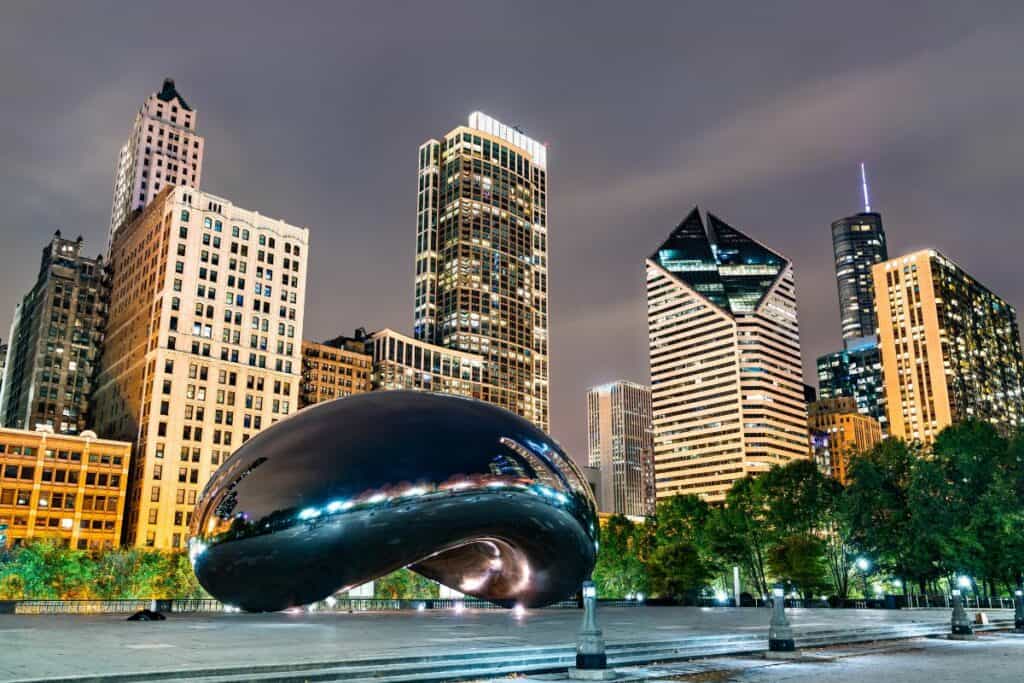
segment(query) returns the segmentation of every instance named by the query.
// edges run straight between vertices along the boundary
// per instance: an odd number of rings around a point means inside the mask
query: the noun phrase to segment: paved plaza
[[[278,664],[432,654],[573,644],[582,613],[571,608],[525,611],[488,610],[356,613],[196,614],[170,614],[164,622],[126,622],[124,616],[32,616],[0,615],[0,680]],[[599,616],[608,644],[729,634],[767,634],[770,609],[633,607],[600,609]],[[798,642],[801,632],[838,628],[855,629],[885,625],[919,623],[948,623],[949,611],[789,609]]]

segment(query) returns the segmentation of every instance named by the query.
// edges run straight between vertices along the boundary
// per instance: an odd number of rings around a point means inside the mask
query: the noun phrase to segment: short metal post
[[[601,630],[598,626],[596,618],[596,587],[592,581],[584,581],[582,590],[584,610],[582,626],[578,634],[576,660],[576,667],[569,670],[569,678],[579,680],[608,680],[616,676],[612,670],[607,669],[607,658]]]
[[[973,625],[968,617],[963,605],[960,589],[952,589],[952,596],[953,607],[952,616],[952,637],[955,639],[974,639],[974,634]]]
[[[793,632],[785,612],[785,605],[784,588],[782,584],[776,584],[773,588],[773,609],[769,632],[769,648],[768,657],[794,657],[799,656],[796,650]]]

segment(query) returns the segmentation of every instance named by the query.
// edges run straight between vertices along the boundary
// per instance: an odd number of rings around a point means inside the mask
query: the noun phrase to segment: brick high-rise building
[[[44,249],[36,282],[16,309],[9,340],[9,348],[0,395],[0,426],[32,430],[43,425],[60,434],[76,434],[92,427],[89,401],[98,369],[106,321],[109,290],[108,275],[103,258],[83,256],[82,239],[66,240],[58,231]]]
[[[200,188],[205,139],[197,133],[197,112],[188,104],[177,90],[173,79],[164,79],[161,90],[150,95],[137,113],[128,139],[120,149],[115,175],[108,243],[108,251],[116,230],[131,216],[133,211],[143,208],[165,187],[177,187]]]
[[[658,499],[678,494],[695,494],[719,503],[736,480],[809,455],[794,277],[790,261],[708,213],[706,226],[696,207],[646,261],[650,361],[652,382],[655,473]]]
[[[298,409],[302,362],[301,346],[309,231],[230,204],[227,200],[185,187],[166,188],[134,219],[116,233],[110,258],[113,273],[110,317],[104,358],[96,396],[96,421],[98,433],[135,442],[125,519],[125,542],[132,545],[165,548],[183,548],[194,504],[206,481],[232,451],[252,435]]]
[[[872,417],[860,413],[854,398],[849,397],[818,400],[808,406],[808,425],[812,434],[818,433],[826,435],[829,458],[827,465],[827,473],[845,485],[848,479],[848,467],[851,456],[868,450],[881,441],[882,433],[880,423]]]
[[[1005,433],[1024,424],[1024,364],[1015,309],[948,258],[933,250],[922,250],[875,265],[873,271],[886,399],[891,436],[930,443],[945,426],[971,419],[988,421]]]
[[[467,124],[449,131],[442,140],[430,139],[419,148],[417,232],[414,316],[414,339],[479,356],[484,359],[479,398],[515,412],[547,431],[549,427],[547,157],[544,145],[480,112],[472,113]]]
[[[372,388],[371,379],[372,357],[365,353],[346,348],[344,344],[320,343],[302,340],[302,379],[299,408],[368,391]]]
[[[45,537],[54,538],[73,548],[84,549],[119,547],[131,449],[131,443],[99,439],[90,430],[74,436],[27,430],[0,428],[0,525],[7,527],[0,534],[5,540],[0,545],[18,545],[29,539]]]

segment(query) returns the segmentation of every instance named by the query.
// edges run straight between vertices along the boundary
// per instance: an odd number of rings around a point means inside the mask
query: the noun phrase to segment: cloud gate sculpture
[[[453,396],[411,391],[370,392],[311,406],[259,433],[236,451],[213,476],[198,502],[190,533],[189,552],[197,578],[208,592],[223,602],[250,611],[273,611],[310,603],[405,567],[468,595],[509,605],[542,606],[573,595],[594,567],[598,526],[593,496],[579,469],[553,440],[527,420],[487,403]]]

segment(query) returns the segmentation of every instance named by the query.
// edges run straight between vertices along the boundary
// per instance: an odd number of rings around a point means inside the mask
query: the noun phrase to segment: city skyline
[[[333,296],[309,297],[305,337],[324,340],[362,325],[412,334],[408,311],[415,256],[409,238],[415,224],[415,150],[422,141],[478,108],[550,144],[556,183],[551,206],[551,342],[552,432],[579,461],[586,454],[583,400],[587,387],[620,377],[647,383],[643,263],[648,247],[694,203],[713,206],[740,226],[756,226],[758,236],[796,262],[805,379],[814,382],[814,358],[840,346],[828,226],[833,219],[860,209],[859,162],[869,162],[874,209],[884,213],[894,255],[932,246],[959,262],[1019,308],[1024,294],[1012,257],[1024,244],[1013,219],[1022,207],[1014,186],[1020,95],[997,87],[1014,83],[1012,39],[1022,15],[934,12],[927,31],[906,35],[914,13],[908,9],[848,8],[858,23],[873,14],[887,18],[865,46],[822,44],[815,66],[796,65],[779,38],[791,15],[781,11],[758,39],[761,70],[741,61],[703,62],[698,49],[638,47],[639,55],[620,55],[601,76],[585,63],[601,52],[602,37],[651,27],[648,17],[586,17],[583,36],[567,35],[568,12],[548,12],[532,41],[554,70],[530,90],[471,79],[444,97],[424,98],[410,34],[393,35],[399,56],[383,55],[363,40],[330,53],[325,32],[274,25],[288,44],[304,33],[317,59],[298,54],[283,70],[264,69],[259,55],[236,58],[200,44],[208,27],[197,27],[196,50],[185,58],[171,41],[124,64],[99,49],[98,30],[69,16],[81,39],[53,27],[55,41],[68,47],[27,64],[15,58],[45,13],[25,6],[1,29],[4,55],[20,72],[3,72],[12,134],[0,136],[5,213],[0,268],[0,336],[6,337],[15,302],[30,288],[43,238],[59,228],[69,238],[84,234],[87,254],[102,251],[110,210],[111,170],[139,102],[168,75],[203,115],[202,130],[210,142],[204,188],[270,215],[311,226],[310,291],[331,291]],[[95,12],[112,36],[145,19],[145,10],[125,9],[116,13]],[[356,102],[352,95],[378,79],[407,96]],[[372,10],[344,13],[371,35],[386,28]],[[715,27],[745,38],[763,29],[703,16]],[[877,113],[848,113],[857,96],[874,96]],[[660,7],[667,30],[692,10]],[[660,64],[652,79],[633,79],[637,61]],[[746,135],[767,128],[774,133],[752,149],[745,149]],[[410,26],[440,21],[412,6]],[[727,92],[699,90],[714,72]],[[209,26],[228,21],[228,9],[212,8]],[[259,37],[271,35],[272,16],[252,26]],[[768,84],[756,85],[744,72],[769,73]],[[535,76],[507,73],[521,87]],[[908,87],[922,102],[910,105],[902,95]],[[571,80],[572,104],[559,91]],[[390,280],[379,279],[381,262],[387,263]],[[981,85],[970,82],[977,71],[988,76]],[[607,79],[623,98],[603,90]],[[688,163],[694,156],[717,164]]]

